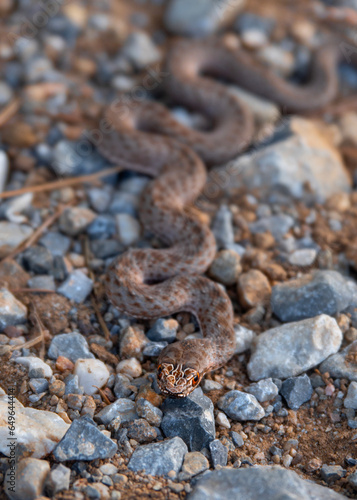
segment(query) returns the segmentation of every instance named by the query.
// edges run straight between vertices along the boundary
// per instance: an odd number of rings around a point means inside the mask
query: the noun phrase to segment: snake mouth
[[[201,379],[201,377],[198,371],[189,367],[184,369],[182,365],[179,364],[175,366],[171,363],[162,363],[158,366],[157,373],[157,379],[160,390],[164,395],[176,398],[183,398],[188,396],[198,385]]]

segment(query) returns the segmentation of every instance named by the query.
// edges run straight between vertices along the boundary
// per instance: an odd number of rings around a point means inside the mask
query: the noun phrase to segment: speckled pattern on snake
[[[309,81],[300,86],[285,81],[269,70],[256,64],[250,55],[240,49],[233,49],[225,41],[216,39],[203,41],[183,40],[175,43],[167,57],[165,90],[174,102],[205,115],[213,125],[208,131],[193,130],[177,122],[166,107],[154,101],[134,102],[124,96],[116,100],[107,110],[103,118],[108,130],[99,146],[100,152],[110,160],[131,170],[153,176],[141,199],[140,216],[143,225],[166,245],[161,249],[130,249],[116,259],[107,272],[105,285],[108,297],[118,309],[133,317],[152,318],[167,316],[179,311],[188,311],[196,316],[203,335],[203,339],[187,339],[170,344],[163,349],[159,357],[157,374],[159,387],[165,395],[184,397],[196,388],[205,374],[224,365],[233,354],[235,345],[232,303],[222,287],[202,275],[216,256],[216,242],[210,230],[194,213],[191,207],[205,185],[206,177],[206,166],[221,164],[235,157],[249,145],[253,131],[253,120],[249,109],[226,89],[220,81],[227,80],[275,102],[286,111],[310,110],[325,104],[334,97],[338,89],[337,54],[334,46],[324,46],[314,53]]]

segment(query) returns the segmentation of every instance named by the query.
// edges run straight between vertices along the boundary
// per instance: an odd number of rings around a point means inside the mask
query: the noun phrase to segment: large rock
[[[46,456],[51,453],[57,444],[62,438],[70,426],[63,419],[53,412],[24,407],[20,402],[14,399],[14,410],[16,414],[16,421],[15,421],[17,444],[22,445],[29,451],[32,457],[37,458],[41,458]],[[8,396],[2,394],[0,397],[0,452],[7,456],[9,455],[9,449],[7,446],[9,434],[8,423],[8,413],[9,409]]]
[[[332,378],[345,378],[351,381],[357,381],[357,365],[356,361],[357,357],[357,340],[356,340],[339,352],[333,355],[328,358],[320,365],[319,369],[321,373],[328,372]]]
[[[266,331],[257,337],[255,349],[247,366],[249,378],[254,381],[266,378],[285,378],[296,376],[317,365],[330,355],[337,352],[342,342],[342,333],[335,319],[324,314],[316,317],[293,323],[286,324]]]
[[[348,307],[351,302],[354,291],[352,281],[351,285],[341,274],[336,271],[328,270],[319,270],[296,279],[275,285],[272,290],[271,303],[273,312],[278,316],[280,320],[285,322],[294,321],[314,317],[320,314],[327,314],[332,316]]]
[[[302,479],[295,472],[275,466],[257,466],[257,467],[221,470],[207,473],[197,482],[187,500],[205,500],[209,498],[216,500],[230,500],[234,499],[255,500],[279,500],[343,500],[347,498],[326,487],[321,486],[313,482]]]
[[[46,461],[33,458],[25,458],[19,462],[16,468],[16,472],[13,480],[14,486],[11,485],[11,478],[9,484],[9,473],[7,474],[6,481],[6,493],[11,500],[34,500],[39,497],[40,497],[44,490],[46,479],[50,469],[50,464]]]
[[[277,132],[270,144],[258,150],[253,154],[249,153],[238,157],[234,164],[230,163],[229,170],[231,174],[229,189],[243,188],[249,190],[258,188],[266,200],[274,201],[282,199],[286,200],[292,198],[313,201],[323,201],[333,194],[342,191],[348,192],[351,188],[351,182],[340,156],[326,130],[311,121],[301,118],[294,117],[285,130]],[[308,184],[309,189],[305,189]]]
[[[238,390],[232,390],[219,399],[218,403],[218,407],[226,413],[231,418],[235,420],[242,421],[250,420],[257,421],[262,419],[265,415],[264,409],[262,407],[258,402],[255,396],[251,394],[244,393]]]

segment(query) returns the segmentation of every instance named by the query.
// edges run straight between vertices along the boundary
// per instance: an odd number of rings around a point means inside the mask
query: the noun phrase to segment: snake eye
[[[196,385],[199,381],[199,375],[195,375],[193,378],[193,384]]]

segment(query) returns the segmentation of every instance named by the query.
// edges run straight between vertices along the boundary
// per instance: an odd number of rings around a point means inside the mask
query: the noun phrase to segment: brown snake
[[[209,131],[193,130],[177,122],[167,108],[156,102],[134,102],[125,98],[119,99],[106,111],[103,119],[108,130],[98,148],[104,156],[128,169],[154,176],[141,198],[140,215],[143,226],[159,237],[166,247],[161,249],[130,249],[116,259],[107,272],[106,291],[112,303],[120,310],[133,317],[152,318],[167,316],[179,311],[189,311],[197,317],[203,335],[203,339],[188,339],[171,344],[164,348],[159,356],[157,377],[160,389],[166,395],[185,397],[195,388],[206,373],[223,366],[233,354],[235,345],[232,305],[222,286],[202,276],[216,255],[215,239],[208,227],[198,219],[190,208],[204,187],[206,179],[206,164],[211,165],[223,163],[236,156],[249,144],[253,131],[253,121],[249,109],[228,91],[224,85],[211,78],[216,77],[230,81],[278,104],[286,111],[301,111],[323,106],[335,96],[338,88],[336,48],[330,46],[321,48],[314,54],[310,80],[300,87],[282,79],[266,68],[257,65],[247,53],[240,49],[233,50],[220,40],[198,41],[187,40],[176,42],[168,56],[166,69],[169,74],[164,89],[175,102],[205,115],[213,125]]]

